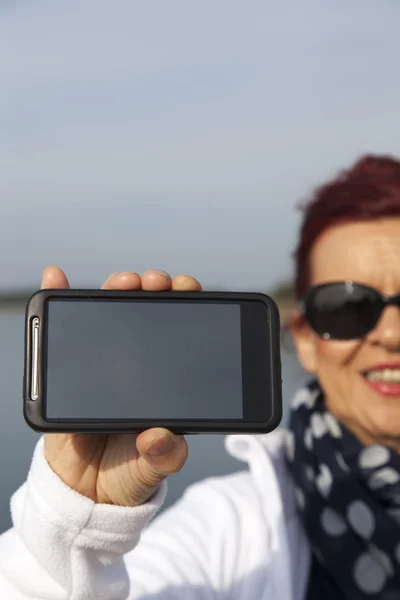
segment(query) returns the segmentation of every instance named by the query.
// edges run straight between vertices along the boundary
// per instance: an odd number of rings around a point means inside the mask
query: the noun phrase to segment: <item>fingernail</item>
[[[170,452],[171,452],[175,444],[173,437],[164,436],[163,437],[153,440],[150,444],[147,449],[147,454],[153,457],[157,457],[168,454]]]
[[[153,270],[153,272],[164,277],[168,280],[172,279],[171,278],[170,274],[164,271],[160,270]]]

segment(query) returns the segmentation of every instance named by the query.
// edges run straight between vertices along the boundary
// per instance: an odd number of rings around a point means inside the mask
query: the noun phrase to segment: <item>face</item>
[[[328,407],[363,443],[385,443],[400,451],[400,393],[393,395],[394,385],[389,394],[389,386],[372,384],[365,371],[374,370],[373,377],[377,380],[384,377],[380,365],[387,363],[399,376],[396,382],[400,383],[400,309],[394,306],[385,307],[377,326],[362,339],[347,341],[324,340],[315,334],[307,324],[300,324],[294,319],[292,329],[301,363],[305,370],[316,374],[325,394]],[[324,232],[315,244],[310,257],[311,285],[350,280],[370,286],[387,296],[400,295],[400,217],[368,222],[339,225]],[[390,379],[394,380],[397,375],[393,372]]]

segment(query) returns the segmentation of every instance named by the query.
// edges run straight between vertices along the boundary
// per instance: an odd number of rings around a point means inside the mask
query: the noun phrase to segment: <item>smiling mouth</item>
[[[380,382],[388,384],[400,384],[400,368],[386,368],[382,369],[375,369],[366,371],[362,374],[368,381],[373,382]]]

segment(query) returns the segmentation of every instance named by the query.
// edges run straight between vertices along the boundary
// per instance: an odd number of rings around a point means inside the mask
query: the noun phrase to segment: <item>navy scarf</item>
[[[317,382],[313,382],[298,392],[293,401],[287,447],[287,456],[289,468],[295,483],[298,509],[313,551],[313,567],[311,573],[310,589],[317,584],[319,593],[349,600],[400,600],[400,455],[383,445],[364,446],[328,411],[323,400],[323,395]],[[316,573],[320,574],[318,583],[312,581]]]

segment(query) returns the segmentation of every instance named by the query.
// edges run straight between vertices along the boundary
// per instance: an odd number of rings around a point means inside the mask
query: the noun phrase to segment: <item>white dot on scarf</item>
[[[291,431],[287,431],[286,434],[286,454],[289,461],[291,462],[294,460],[295,452],[295,440],[294,435]]]
[[[311,426],[313,434],[315,438],[321,438],[327,431],[327,429],[322,416],[318,413],[313,413],[315,414],[312,414],[310,422],[311,422]]]
[[[386,576],[384,568],[377,562],[371,554],[365,553],[360,556],[357,560],[354,567],[354,580],[360,590],[367,594],[372,594],[380,592],[384,586],[386,581]]]
[[[318,398],[320,394],[320,390],[316,388],[316,390],[308,392],[308,397],[306,398],[305,405],[310,408],[314,408],[315,405]]]
[[[340,514],[333,509],[329,507],[325,507],[321,515],[321,524],[326,533],[332,536],[340,536],[344,534],[347,530],[347,525],[345,521]]]
[[[378,489],[387,485],[391,485],[400,482],[400,477],[398,473],[395,469],[389,467],[385,467],[372,474],[368,481],[368,484],[371,489]]]
[[[309,428],[305,430],[304,437],[304,443],[305,447],[309,450],[312,450],[313,446],[312,430]]]
[[[341,438],[342,436],[342,432],[339,424],[335,417],[330,413],[328,411],[325,415],[325,423],[331,435],[335,438]]]
[[[345,462],[343,456],[338,452],[334,454],[336,455],[335,456],[338,464],[341,469],[347,472],[350,470],[346,463]]]
[[[370,508],[362,500],[356,500],[351,502],[347,510],[347,517],[351,526],[356,533],[365,539],[370,539],[374,532],[376,524],[375,523],[375,518]]]
[[[368,469],[379,467],[385,465],[389,461],[390,457],[390,452],[386,447],[378,445],[372,445],[365,448],[361,453],[359,459],[359,463],[361,468]]]
[[[305,406],[309,408],[313,408],[320,394],[320,389],[311,390],[306,387],[306,388],[299,389],[293,398],[291,405],[292,410],[298,410],[301,406]]]
[[[371,553],[383,567],[388,575],[393,576],[394,574],[394,569],[392,561],[390,557],[387,553],[383,551],[379,548],[373,545],[370,546]]]
[[[329,496],[331,489],[333,481],[333,477],[331,472],[328,466],[324,464],[320,464],[320,469],[315,481],[317,488],[323,497],[327,498]]]
[[[296,488],[295,491],[295,493],[298,505],[301,509],[304,509],[305,505],[305,497],[303,492],[300,488]]]
[[[308,398],[310,393],[308,389],[307,388],[303,388],[299,390],[298,391],[293,398],[292,403],[292,409],[295,410],[299,408],[301,406],[307,403]]]

